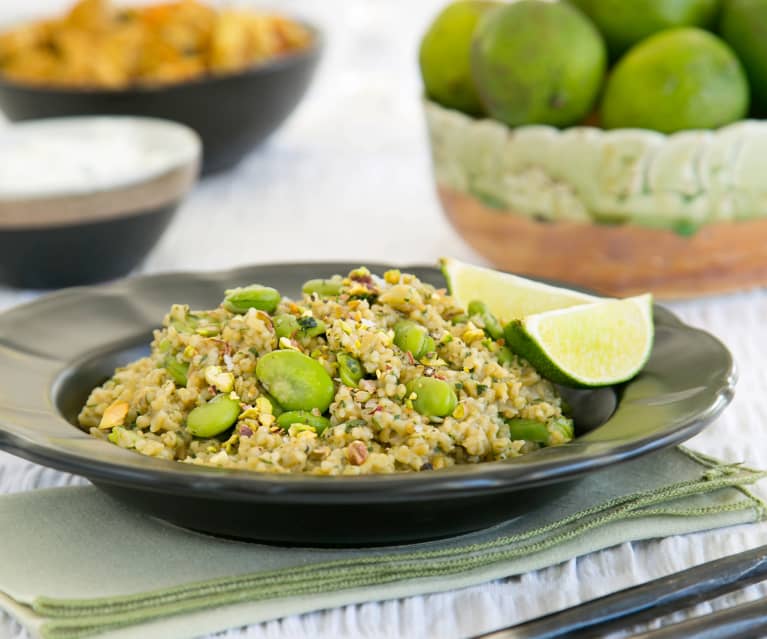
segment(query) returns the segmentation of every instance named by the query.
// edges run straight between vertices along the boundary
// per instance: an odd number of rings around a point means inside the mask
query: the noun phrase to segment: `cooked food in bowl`
[[[153,338],[150,355],[116,371],[110,380],[93,390],[79,416],[80,425],[94,435],[145,455],[188,463],[265,472],[351,475],[439,469],[454,465],[500,460],[573,439],[573,425],[554,386],[503,344],[503,332],[487,308],[476,302],[467,310],[450,294],[393,269],[378,277],[362,267],[344,276],[306,282],[301,300],[290,300],[269,286],[253,285],[227,291],[219,308],[196,312],[183,305],[174,305]]]
[[[13,81],[33,85],[119,89],[131,86],[177,83],[205,76],[236,72],[268,60],[306,48],[311,44],[312,35],[306,27],[285,17],[242,9],[228,8],[219,10],[194,0],[183,0],[141,7],[117,7],[107,0],[81,0],[64,16],[23,25],[0,35],[0,74]]]

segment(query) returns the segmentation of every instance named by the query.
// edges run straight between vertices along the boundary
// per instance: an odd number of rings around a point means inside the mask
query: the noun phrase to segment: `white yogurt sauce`
[[[187,163],[200,154],[200,143],[196,134],[183,125],[157,119],[125,117],[79,117],[31,121],[0,128],[0,199],[32,198],[95,192],[139,183]]]

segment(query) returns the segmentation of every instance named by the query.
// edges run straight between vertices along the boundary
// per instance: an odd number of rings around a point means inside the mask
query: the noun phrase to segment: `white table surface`
[[[430,263],[443,254],[482,263],[444,220],[433,191],[423,121],[419,103],[420,84],[415,63],[418,37],[444,0],[284,0],[271,4],[313,20],[324,28],[328,43],[317,77],[306,99],[282,129],[234,171],[205,180],[191,196],[140,271],[155,272],[184,269],[217,269],[251,263],[299,260],[350,260],[359,262]],[[463,637],[529,618],[767,541],[767,528],[764,524],[624,545],[522,576],[449,593],[354,606],[284,619],[224,633],[220,637],[254,638]],[[767,366],[767,296],[763,290],[669,305],[687,321],[715,333],[732,349],[741,370],[737,398],[722,418],[691,442],[692,447],[727,459],[767,468]],[[0,453],[0,491],[10,492],[85,481]],[[66,0],[4,0],[0,4],[0,23],[66,6]],[[767,589],[755,585],[742,593],[714,601],[714,608],[766,595]],[[0,288],[0,310],[31,298],[33,293]],[[8,617],[0,617],[0,638],[24,638],[27,634]],[[692,612],[702,614],[713,608],[705,603]],[[765,498],[767,489],[756,489]]]

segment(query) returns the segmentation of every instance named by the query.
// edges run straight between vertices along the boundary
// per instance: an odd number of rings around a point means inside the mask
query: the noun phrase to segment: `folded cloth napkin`
[[[456,589],[548,566],[592,551],[627,541],[672,535],[762,520],[766,506],[744,487],[767,475],[736,464],[730,466],[684,449],[667,450],[593,474],[573,484],[574,488],[526,515],[485,530],[455,538],[406,546],[357,549],[286,548],[220,539],[183,530],[130,510],[91,487],[57,488],[0,497],[0,606],[16,617],[33,633],[48,639],[74,639],[80,637],[133,637],[170,639],[197,636],[227,628],[335,606]]]

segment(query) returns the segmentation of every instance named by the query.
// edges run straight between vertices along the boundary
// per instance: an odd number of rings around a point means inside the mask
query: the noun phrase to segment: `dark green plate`
[[[69,289],[49,295],[0,315],[0,447],[26,459],[87,477],[107,493],[154,516],[182,526],[219,535],[274,542],[313,545],[350,545],[396,543],[453,535],[485,527],[532,510],[555,494],[578,486],[577,477],[688,439],[713,420],[732,399],[736,375],[729,350],[708,333],[689,327],[660,306],[655,308],[656,343],[647,365],[635,379],[619,387],[566,393],[574,408],[577,436],[574,442],[505,461],[453,467],[446,470],[357,477],[324,477],[266,474],[194,466],[142,456],[89,436],[75,427],[75,419],[90,390],[110,376],[114,368],[147,353],[152,330],[158,326],[172,303],[186,303],[197,309],[217,306],[226,288],[256,282],[276,286],[284,295],[297,296],[304,280],[347,272],[359,264],[283,264],[248,267],[226,272],[170,274],[134,278],[99,287]],[[440,287],[445,283],[436,268],[404,267]],[[383,265],[368,265],[377,273],[390,267]]]

